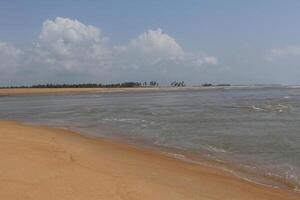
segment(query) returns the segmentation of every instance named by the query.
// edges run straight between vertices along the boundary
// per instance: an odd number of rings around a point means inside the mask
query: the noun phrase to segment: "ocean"
[[[248,180],[274,187],[287,187],[294,190],[299,190],[300,186],[300,88],[286,87],[227,87],[216,89],[172,91],[132,92],[54,94],[22,95],[0,96],[0,118],[24,121],[24,122],[66,128],[80,132],[89,136],[123,140],[130,143],[156,149],[166,154],[189,162],[212,163]]]

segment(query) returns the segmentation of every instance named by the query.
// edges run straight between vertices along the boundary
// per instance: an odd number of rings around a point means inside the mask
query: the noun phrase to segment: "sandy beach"
[[[0,199],[13,200],[18,199],[27,200],[70,199],[74,200],[99,199],[179,199],[220,200],[231,199],[248,200],[279,200],[300,199],[299,194],[280,189],[271,188],[249,182],[217,169],[205,166],[192,164],[171,158],[155,152],[101,139],[92,139],[67,130],[37,126],[25,125],[18,122],[8,121],[0,121]]]
[[[167,90],[174,90],[178,88],[6,88],[8,89],[4,88],[0,90],[0,95],[8,95],[29,94],[43,94],[64,93],[94,93],[113,92],[117,92],[144,91]]]
[[[96,93],[115,92],[140,92],[167,91],[177,91],[198,90],[205,90],[218,89],[222,89],[225,87],[207,87],[195,86],[191,86],[189,87],[139,87],[133,88],[135,87],[129,88],[0,88],[0,95],[10,95],[31,94],[43,94],[64,93]]]
[[[116,88],[3,88],[1,89],[0,90],[0,95],[7,95],[26,94],[38,94],[57,93],[81,93],[100,92],[113,92],[122,91],[122,89]]]

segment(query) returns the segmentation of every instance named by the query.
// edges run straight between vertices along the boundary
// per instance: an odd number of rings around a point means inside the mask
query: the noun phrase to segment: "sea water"
[[[51,94],[29,95],[0,96],[0,119],[10,119],[53,126],[66,127],[94,136],[123,139],[136,144],[158,147],[165,150],[168,154],[180,159],[185,159],[187,154],[198,154],[206,158],[220,162],[229,163],[252,174],[256,174],[277,179],[284,180],[293,185],[293,189],[298,190],[300,183],[300,88],[278,87],[274,88],[256,87],[233,88],[228,87],[220,89],[144,92],[83,93],[79,94]],[[260,180],[245,175],[245,179],[259,182]],[[172,153],[166,150],[172,148]]]

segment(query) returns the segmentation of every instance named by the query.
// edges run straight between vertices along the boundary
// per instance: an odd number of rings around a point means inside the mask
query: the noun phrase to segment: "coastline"
[[[203,89],[205,88],[197,87],[184,87],[180,88],[176,87],[141,87],[133,88],[135,87],[131,88],[1,88],[0,91],[0,95],[19,95],[24,94],[22,95],[31,94],[49,94],[70,93],[100,93],[121,92],[145,92],[150,91],[148,92],[159,91],[173,91],[192,90],[196,90]]]
[[[247,88],[249,87],[247,86],[213,86],[209,87],[197,86],[175,87],[165,86],[161,86],[163,87],[143,87],[121,88],[0,88],[0,95],[23,95],[30,94],[30,95],[37,94],[49,94],[70,93],[100,93],[121,92],[150,92],[169,91],[167,92],[174,91],[183,91],[198,90],[200,91],[220,89],[242,89]]]
[[[0,152],[1,156],[0,165],[0,197],[4,199],[58,199],[103,199],[223,199],[273,199],[300,199],[300,194],[291,192],[287,190],[267,187],[244,180],[217,168],[185,162],[157,152],[125,144],[102,139],[89,138],[69,130],[39,126],[26,125],[19,122],[9,121],[0,121]]]

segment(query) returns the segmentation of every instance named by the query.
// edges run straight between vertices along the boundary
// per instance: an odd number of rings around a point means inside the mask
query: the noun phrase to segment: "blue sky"
[[[181,1],[177,0],[145,1],[139,0],[118,1],[114,0],[106,1],[54,1],[12,1],[0,1],[0,42],[4,43],[1,51],[10,53],[11,59],[15,59],[16,55],[11,52],[20,50],[25,57],[30,57],[30,53],[38,51],[48,55],[55,61],[55,70],[47,70],[54,68],[47,64],[25,61],[20,56],[18,61],[10,60],[2,62],[6,65],[0,66],[0,70],[9,74],[9,79],[0,81],[1,85],[10,84],[34,83],[54,80],[58,82],[82,82],[93,81],[102,82],[134,80],[139,81],[158,79],[158,81],[166,83],[174,79],[182,79],[189,83],[218,82],[227,82],[239,84],[262,83],[300,84],[300,40],[300,1],[294,0],[254,0],[250,1],[230,0],[226,1],[216,0],[193,0]],[[75,55],[70,44],[66,47],[72,54],[62,60],[61,55],[53,54],[53,48],[58,49],[45,43],[49,38],[40,41],[40,36],[43,29],[43,23],[48,19],[58,24],[62,21],[54,21],[58,17],[70,20],[68,24],[76,20],[86,26],[91,25],[99,29],[105,41],[101,43],[101,49],[105,47],[111,60],[109,66],[100,66],[103,60],[85,64],[81,62],[83,69],[78,70],[76,60],[71,60]],[[170,52],[174,46],[170,38],[175,40],[183,51],[174,54]],[[131,43],[144,33],[147,41],[138,39],[138,45],[133,47]],[[146,44],[151,46],[141,56],[133,52],[139,52]],[[29,75],[38,69],[37,65],[45,65],[44,69],[36,72],[35,79]],[[127,48],[126,53],[115,52],[115,47]],[[163,38],[170,42],[163,43],[167,46],[156,45],[155,41],[164,41]],[[59,40],[66,37],[57,35],[53,29],[49,30]],[[206,57],[215,57],[215,62],[205,62]],[[22,62],[32,66],[36,65],[35,69],[23,66]],[[200,61],[200,67],[193,66],[196,61]],[[60,24],[59,27],[65,29],[71,27]],[[149,43],[153,35],[155,44]],[[123,68],[119,66],[126,65],[134,67]],[[124,59],[119,61],[115,54]],[[10,56],[5,55],[0,58],[5,59]],[[149,30],[157,31],[151,35]],[[10,68],[15,68],[13,72],[9,72]],[[6,67],[13,63],[14,67]],[[48,77],[42,72],[47,71]],[[59,34],[66,33],[60,30]],[[151,55],[148,55],[151,47]],[[38,50],[34,46],[39,46]],[[154,60],[149,60],[150,56]],[[52,43],[58,42],[51,40]]]

